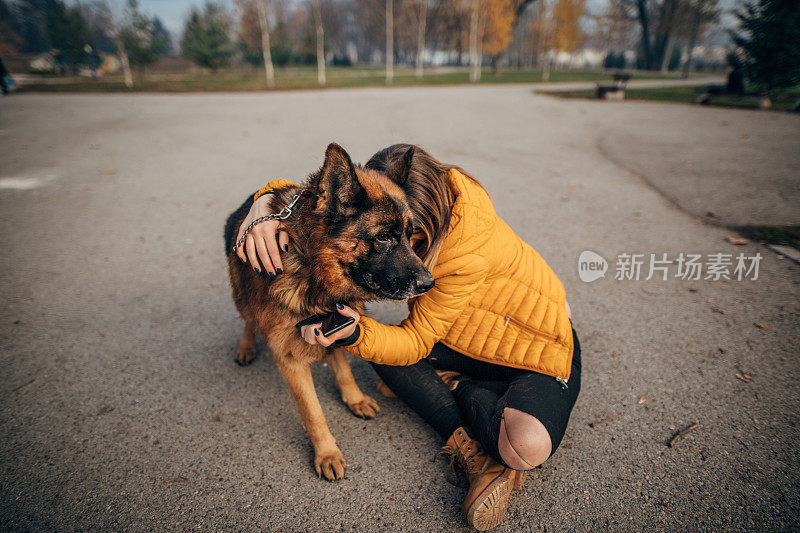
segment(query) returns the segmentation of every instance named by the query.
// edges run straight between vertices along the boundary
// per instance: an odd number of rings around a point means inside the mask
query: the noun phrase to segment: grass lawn
[[[735,228],[743,235],[753,240],[773,244],[792,246],[800,251],[800,226],[796,225],[789,226],[744,226]]]
[[[700,86],[656,88],[646,89],[626,89],[626,100],[639,100],[662,101],[695,104],[699,97],[706,92],[708,86]],[[800,88],[796,88],[781,93],[772,100],[772,110],[788,111],[796,101],[800,99]],[[758,109],[756,102],[751,99],[740,99],[732,97],[714,96],[711,105],[717,106]],[[550,93],[555,96],[567,98],[596,98],[595,90],[579,90]]]
[[[215,73],[199,71],[179,72],[155,72],[147,74],[143,80],[135,76],[135,88],[129,89],[124,85],[122,75],[118,73],[101,78],[45,76],[29,76],[20,91],[55,92],[132,92],[261,91],[266,90],[264,74],[261,70],[237,69],[225,69]],[[327,88],[386,86],[383,67],[327,67]],[[396,68],[393,86],[469,84],[469,74],[466,70],[426,71],[423,80],[417,80],[412,68]],[[276,90],[310,89],[318,88],[316,67],[287,67],[275,69]],[[480,83],[535,83],[543,81],[541,70],[503,70],[496,74],[484,68]],[[610,81],[614,72],[592,71],[551,71],[549,82]],[[635,74],[635,79],[650,79],[668,77],[654,73]]]

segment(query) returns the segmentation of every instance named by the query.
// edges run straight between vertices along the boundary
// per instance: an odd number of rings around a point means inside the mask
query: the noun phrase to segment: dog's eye
[[[386,243],[390,242],[393,238],[391,234],[388,232],[384,231],[379,233],[376,236],[376,241],[380,242],[381,243]]]

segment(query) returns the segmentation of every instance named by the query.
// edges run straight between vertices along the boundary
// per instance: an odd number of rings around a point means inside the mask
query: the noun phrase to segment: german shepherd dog
[[[238,230],[252,203],[249,199],[227,219],[225,240],[233,299],[246,327],[234,357],[241,364],[249,363],[255,355],[255,333],[261,331],[296,402],[305,428],[313,444],[315,471],[329,480],[343,478],[346,462],[328,427],[315,391],[310,366],[315,361],[326,361],[333,371],[343,401],[356,416],[373,419],[379,411],[378,403],[359,389],[352,374],[345,350],[341,347],[310,345],[303,340],[295,324],[309,316],[334,311],[337,303],[345,304],[363,314],[365,302],[380,299],[403,299],[419,295],[434,286],[433,278],[410,247],[409,237],[413,231],[413,216],[401,186],[407,178],[413,154],[413,148],[391,172],[395,182],[382,173],[354,165],[346,151],[337,144],[329,144],[322,168],[311,174],[304,186],[275,189],[270,211],[276,213],[300,194],[298,203],[290,217],[283,221],[290,236],[289,249],[281,254],[284,272],[273,280],[258,274],[231,252]]]

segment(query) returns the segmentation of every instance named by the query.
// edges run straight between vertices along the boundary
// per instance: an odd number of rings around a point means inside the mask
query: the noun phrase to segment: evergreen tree
[[[59,0],[51,8],[47,13],[45,24],[48,38],[52,47],[58,50],[60,59],[75,71],[79,65],[87,59],[92,47],[92,38],[90,30],[77,8],[67,7],[64,2]]]
[[[56,6],[58,0],[17,0],[9,5],[15,15],[17,23],[17,32],[22,42],[22,52],[29,53],[39,53],[48,51],[51,47],[46,27],[47,13]]]
[[[169,42],[169,35],[158,20],[159,28],[156,27],[155,18],[151,19],[140,11],[138,0],[129,0],[120,35],[131,65],[137,66],[141,69],[155,62],[166,52]]]
[[[0,57],[18,53],[22,43],[20,36],[20,23],[10,5],[4,0],[0,0]]]
[[[155,51],[160,55],[171,55],[173,52],[172,36],[158,16],[154,16],[151,20],[153,28],[153,34],[155,46]]]
[[[732,35],[734,41],[741,51],[738,59],[748,81],[766,93],[774,93],[777,89],[791,87],[800,83],[800,19],[800,3],[796,0],[748,0],[736,14],[741,24],[739,32]]]
[[[184,55],[199,65],[215,71],[220,67],[228,64],[234,51],[230,36],[231,22],[227,14],[221,6],[211,2],[207,2],[202,12],[193,7],[186,25],[182,41],[182,46]]]

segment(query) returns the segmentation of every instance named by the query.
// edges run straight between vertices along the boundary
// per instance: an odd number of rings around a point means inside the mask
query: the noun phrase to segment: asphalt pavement
[[[326,144],[336,140],[360,161],[393,142],[413,142],[474,174],[492,194],[498,213],[549,262],[564,282],[583,347],[583,387],[563,444],[544,466],[531,472],[498,531],[785,530],[800,529],[798,453],[800,437],[800,266],[755,243],[737,246],[726,241],[728,222],[799,223],[800,117],[787,114],[653,103],[564,100],[534,93],[530,85],[202,95],[16,95],[0,100],[0,293],[4,304],[0,310],[0,528],[22,530],[304,530],[413,531],[466,530],[459,509],[464,490],[445,481],[446,463],[431,461],[442,442],[397,399],[386,399],[375,392],[376,376],[365,362],[352,360],[357,381],[383,408],[373,422],[354,418],[340,400],[329,369],[319,366],[313,371],[323,410],[349,464],[346,479],[332,484],[315,477],[312,452],[292,399],[262,341],[254,365],[242,369],[231,358],[243,327],[230,298],[222,240],[224,217],[270,177],[302,178],[321,164]],[[676,278],[677,264],[670,264],[667,281],[658,269],[648,282],[650,254],[665,255],[672,261],[682,254],[760,257],[758,274],[727,280]],[[588,283],[579,278],[578,256],[589,249],[610,263],[604,277]],[[644,254],[640,279],[615,279],[626,254]],[[392,324],[403,316],[403,306],[383,304],[373,307],[374,317]],[[696,425],[668,447],[676,433]],[[708,210],[721,219],[709,225]]]

